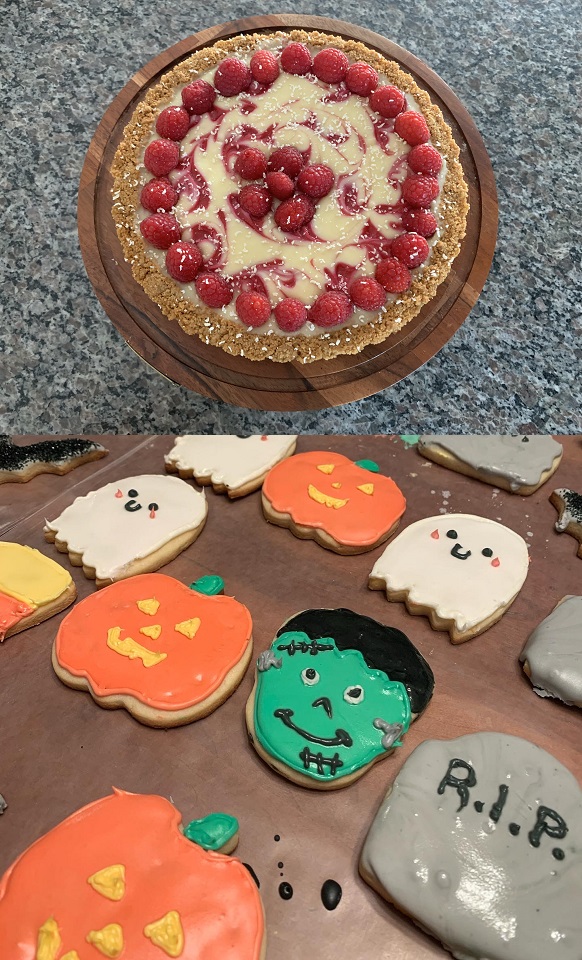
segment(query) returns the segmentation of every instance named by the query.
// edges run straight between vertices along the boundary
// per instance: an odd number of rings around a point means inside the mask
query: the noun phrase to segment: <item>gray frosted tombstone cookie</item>
[[[570,705],[582,706],[582,596],[565,596],[550,614],[534,629],[520,655],[520,660],[534,687],[535,692],[544,697],[555,697]]]
[[[378,892],[436,938],[459,960],[582,960],[582,790],[572,774],[552,756],[528,741],[500,733],[478,733],[447,741],[425,741],[410,755],[377,813],[366,838],[360,861],[361,876]]]

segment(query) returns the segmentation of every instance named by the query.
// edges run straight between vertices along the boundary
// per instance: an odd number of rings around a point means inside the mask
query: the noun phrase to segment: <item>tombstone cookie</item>
[[[45,620],[69,606],[76,599],[76,588],[70,574],[62,566],[31,547],[6,541],[0,541],[0,642],[12,635],[16,634]]]
[[[527,576],[529,559],[525,540],[508,527],[483,517],[464,514],[447,514],[426,518],[410,525],[391,542],[376,562],[369,578],[370,589],[385,590],[389,601],[404,601],[410,613],[428,616],[434,630],[448,630],[453,643],[462,642],[480,634],[499,619],[515,599]]]
[[[262,652],[258,658],[255,686],[247,703],[246,720],[251,741],[258,754],[275,770],[298,784],[318,789],[337,789],[361,777],[371,765],[389,754],[400,743],[412,720],[424,711],[432,695],[434,678],[430,667],[406,636],[400,631],[348,610],[313,609],[297,614],[282,626],[270,648]]]
[[[534,629],[520,655],[524,670],[532,682],[535,692],[543,697],[555,697],[570,705],[582,706],[582,596],[565,596],[550,614]]]
[[[453,955],[464,960],[579,960],[582,956],[582,790],[572,774],[549,754],[526,740],[498,733],[476,733],[452,740],[425,741],[410,755],[380,807],[367,836],[360,860],[360,874],[374,889],[443,943]]]
[[[55,543],[59,552],[68,552],[73,565],[82,567],[86,577],[96,580],[97,587],[138,574],[155,570],[172,560],[198,537],[206,521],[207,505],[205,496],[180,479],[163,475],[144,475],[113,482],[76,500],[54,520],[45,522],[45,539]]]
[[[551,502],[559,512],[559,517],[555,524],[555,530],[559,533],[566,532],[578,541],[577,557],[582,557],[582,495],[570,489],[562,488],[554,490],[550,497]]]
[[[184,435],[176,438],[173,448],[165,458],[166,471],[179,474],[182,479],[195,478],[198,483],[205,485],[211,484],[216,493],[226,493],[231,498],[241,497],[259,488],[269,470],[295,451],[297,436],[253,436],[243,437],[224,435]]]
[[[0,484],[10,482],[27,482],[42,472],[63,475],[81,465],[104,457],[109,452],[102,445],[84,438],[71,438],[56,440],[48,440],[30,444],[15,444],[9,435],[0,435]]]

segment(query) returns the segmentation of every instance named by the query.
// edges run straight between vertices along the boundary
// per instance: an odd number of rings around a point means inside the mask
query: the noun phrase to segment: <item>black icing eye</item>
[[[348,703],[353,704],[357,704],[361,702],[364,698],[364,689],[360,686],[351,686],[345,689],[343,696],[344,700]]]
[[[313,668],[307,668],[301,671],[301,678],[304,684],[309,686],[317,684],[320,678],[318,672]]]
[[[153,502],[148,505],[148,509],[150,510],[157,511],[159,508],[158,504],[154,502]]]
[[[447,530],[446,536],[451,539],[456,540],[458,540],[458,535],[456,531],[452,529],[448,531]]]
[[[493,553],[492,549],[487,547],[482,550],[482,555],[489,558],[493,555]]]
[[[128,497],[132,498],[136,498],[139,494],[138,493],[135,489],[130,489],[128,492]]]

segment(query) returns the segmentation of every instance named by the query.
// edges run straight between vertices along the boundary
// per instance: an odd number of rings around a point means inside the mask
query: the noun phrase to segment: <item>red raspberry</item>
[[[165,179],[153,179],[147,182],[142,189],[140,197],[141,205],[147,210],[153,213],[166,212],[170,210],[175,204],[177,197],[177,193],[170,181]]]
[[[171,277],[181,282],[189,282],[193,280],[199,271],[202,265],[202,256],[199,249],[194,243],[186,241],[181,241],[171,245],[167,251],[166,256],[166,268]]]
[[[195,282],[196,290],[199,297],[207,306],[215,308],[220,308],[227,305],[232,301],[233,295],[228,282],[222,277],[216,274],[210,273],[202,273],[197,276]]]
[[[386,298],[386,291],[377,280],[370,276],[362,276],[355,280],[349,287],[349,295],[356,306],[367,311],[377,311],[384,305]]]
[[[234,169],[243,179],[251,181],[261,179],[265,173],[267,168],[267,161],[265,155],[259,150],[255,148],[245,148],[237,157],[234,165]]]
[[[370,107],[385,118],[392,118],[396,117],[405,109],[406,103],[405,96],[397,87],[390,85],[386,85],[375,90],[370,97]]]
[[[353,309],[350,299],[346,294],[338,291],[332,291],[320,295],[312,306],[310,312],[310,320],[318,326],[327,327],[336,326],[346,321]]]
[[[281,171],[285,173],[292,179],[296,179],[304,165],[304,160],[302,155],[299,150],[291,146],[284,146],[273,151],[268,161],[268,171]]]
[[[281,67],[288,73],[296,75],[304,75],[310,71],[312,67],[312,61],[311,56],[307,48],[304,44],[296,42],[290,42],[283,50],[281,54]]]
[[[165,176],[176,167],[179,161],[180,153],[178,145],[170,140],[165,139],[155,140],[149,144],[145,151],[144,158],[144,163],[146,168],[157,177],[161,177]]]
[[[414,232],[425,238],[430,238],[436,232],[438,225],[437,221],[434,215],[426,210],[419,209],[405,210],[402,216],[402,224],[405,229],[410,232]]]
[[[237,95],[248,88],[252,79],[252,75],[248,66],[238,58],[230,57],[222,61],[219,65],[214,77],[214,84],[217,90],[224,96],[229,97]]]
[[[250,63],[250,68],[253,78],[258,82],[267,86],[271,85],[278,77],[280,72],[278,63],[276,58],[272,52],[265,50],[258,50],[252,57]]]
[[[390,257],[380,262],[377,266],[375,275],[377,280],[388,293],[400,293],[405,291],[409,288],[411,281],[411,276],[409,271],[399,260],[394,257]]]
[[[173,215],[165,213],[155,214],[143,220],[140,224],[140,229],[142,236],[154,246],[159,249],[166,250],[174,243],[180,241],[181,237],[181,229],[180,225]]]
[[[395,238],[391,246],[391,255],[395,257],[409,269],[413,269],[421,265],[428,258],[429,252],[429,247],[425,238],[415,233],[405,233]]]
[[[307,319],[307,309],[304,303],[294,298],[285,298],[275,306],[274,312],[277,323],[281,330],[288,333],[294,332],[298,330],[303,326]]]
[[[407,110],[395,119],[394,131],[405,141],[413,146],[427,142],[430,138],[430,132],[426,121],[422,115],[413,111]]]
[[[156,131],[160,136],[173,141],[181,141],[186,134],[190,125],[190,117],[188,111],[182,107],[172,106],[163,110],[159,115],[156,122]]]
[[[294,184],[292,179],[285,173],[281,171],[275,171],[267,174],[266,179],[267,187],[272,195],[277,199],[282,200],[288,199],[294,193]]]
[[[238,195],[238,199],[241,207],[254,218],[259,218],[263,217],[270,211],[272,204],[272,196],[266,188],[255,185],[249,185],[242,188]]]
[[[274,215],[275,221],[282,231],[288,233],[295,232],[312,220],[315,211],[313,206],[309,200],[303,196],[299,195],[281,202],[277,208]]]
[[[199,79],[184,87],[181,94],[183,104],[188,111],[193,114],[201,115],[212,110],[216,96],[216,92],[213,86],[204,80]]]
[[[266,296],[260,293],[253,291],[241,293],[238,297],[235,305],[236,313],[243,324],[250,327],[259,327],[265,324],[269,318],[271,313],[271,306],[270,302]]]
[[[431,145],[427,143],[423,143],[413,147],[407,157],[408,164],[412,170],[416,173],[431,175],[437,175],[440,171],[442,167],[442,158],[438,151]]]
[[[438,181],[434,178],[419,174],[409,175],[402,184],[401,191],[402,200],[409,206],[416,208],[423,208],[428,207],[433,200],[439,195],[439,186]]]
[[[349,66],[349,61],[345,53],[335,48],[326,48],[315,55],[313,62],[313,71],[319,79],[328,84],[337,83],[344,79],[347,73]]]
[[[334,182],[334,175],[332,170],[327,166],[323,164],[315,164],[303,168],[298,177],[297,184],[302,191],[308,196],[313,199],[319,199],[327,195],[332,189]]]
[[[346,77],[346,82],[348,89],[352,92],[361,96],[368,96],[376,89],[379,80],[378,73],[370,66],[364,62],[358,61],[349,67]]]

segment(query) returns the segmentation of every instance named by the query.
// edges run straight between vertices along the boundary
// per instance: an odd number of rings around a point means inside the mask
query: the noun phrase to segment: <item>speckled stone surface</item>
[[[106,317],[85,274],[76,234],[76,191],[85,154],[102,113],[137,69],[166,47],[210,24],[253,14],[282,12],[313,13],[312,3],[173,2],[134,0],[92,0],[86,3],[22,0],[3,4],[3,97],[2,148],[4,217],[0,238],[0,347],[1,353],[0,430],[24,432],[358,432],[582,432],[582,394],[580,385],[582,274],[577,236],[582,218],[579,169],[581,80],[578,5],[554,0],[420,0],[388,4],[375,0],[345,0],[341,6],[321,0],[316,13],[347,20],[380,32],[423,59],[444,78],[470,111],[485,140],[497,177],[500,212],[499,240],[493,268],[481,298],[462,328],[436,357],[402,383],[371,398],[328,411],[294,414],[252,412],[207,400],[169,383],[136,358]]]

